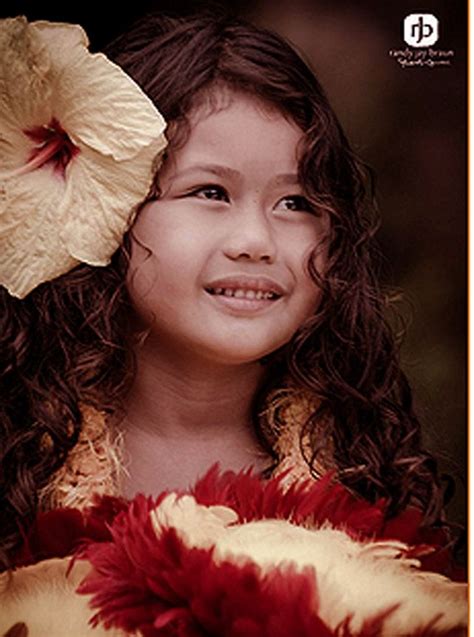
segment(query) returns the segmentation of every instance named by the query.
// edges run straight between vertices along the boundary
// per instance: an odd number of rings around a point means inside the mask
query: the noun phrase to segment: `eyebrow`
[[[186,168],[177,174],[176,177],[186,176],[191,173],[198,172],[207,172],[223,178],[228,178],[236,180],[241,179],[241,173],[235,169],[224,165],[208,163],[194,164]],[[294,173],[282,173],[277,175],[271,180],[277,185],[295,185],[299,184],[298,174]]]
[[[185,176],[190,173],[199,172],[207,172],[215,175],[221,177],[229,177],[235,179],[241,178],[240,172],[232,168],[223,165],[215,164],[201,163],[199,164],[194,164],[186,168],[179,173],[178,172],[178,176]]]

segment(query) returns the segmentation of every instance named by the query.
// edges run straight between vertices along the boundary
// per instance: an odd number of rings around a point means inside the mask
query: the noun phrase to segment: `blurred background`
[[[441,469],[455,477],[456,491],[447,511],[451,520],[466,524],[467,411],[466,400],[467,347],[467,3],[456,0],[395,1],[365,0],[354,1],[334,0],[243,0],[235,2],[212,2],[215,7],[224,6],[236,14],[279,32],[292,42],[315,70],[357,153],[376,171],[377,197],[383,219],[378,238],[385,257],[383,283],[403,292],[404,314],[410,321],[402,352],[405,370],[413,384],[417,408],[423,424],[425,445],[438,456]],[[25,14],[30,20],[43,19],[81,23],[90,37],[92,50],[97,50],[148,11],[162,10],[184,15],[210,3],[180,0],[136,0],[101,11],[82,2],[7,2],[0,9],[1,17]],[[432,60],[449,60],[449,65],[402,66],[394,53],[408,48],[403,39],[402,20],[411,13],[430,13],[439,20],[439,41],[431,47],[439,53]]]

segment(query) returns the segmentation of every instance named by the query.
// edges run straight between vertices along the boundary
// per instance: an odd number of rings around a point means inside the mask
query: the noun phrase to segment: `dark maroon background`
[[[234,12],[279,32],[291,40],[313,66],[358,153],[374,168],[378,178],[378,199],[384,221],[378,238],[385,256],[384,282],[404,291],[405,306],[411,306],[411,322],[403,351],[404,366],[413,384],[419,412],[423,422],[426,443],[440,458],[441,468],[456,477],[457,492],[449,508],[450,517],[465,522],[467,314],[466,252],[467,248],[467,91],[466,62],[467,34],[467,3],[454,0],[427,0],[423,3],[400,1],[293,0],[284,2],[276,0],[241,1],[232,3],[214,2],[215,6],[230,6]],[[100,3],[107,15],[99,14],[99,3],[3,2],[0,11],[3,16],[25,14],[30,20],[45,19],[80,23],[90,36],[92,50],[97,50],[134,20],[152,9],[185,13],[210,4],[202,2],[135,0],[113,7]],[[450,66],[402,68],[388,52],[407,47],[402,38],[402,21],[406,15],[417,12],[434,14],[440,22],[440,39],[433,48],[454,51]]]

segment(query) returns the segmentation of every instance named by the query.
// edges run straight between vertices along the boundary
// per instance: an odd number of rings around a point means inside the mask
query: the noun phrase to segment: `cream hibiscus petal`
[[[82,142],[104,154],[111,154],[117,161],[131,158],[143,147],[162,134],[165,127],[164,119],[157,115],[157,111],[153,104],[143,93],[136,83],[101,53],[91,54],[87,51],[84,40],[76,36],[66,47],[62,45],[67,39],[67,32],[62,34],[62,39],[57,43],[57,27],[46,23],[33,23],[33,27],[37,30],[51,52],[52,61],[51,76],[53,82],[57,81],[61,88],[57,95],[56,108],[61,114],[61,125],[68,131],[75,144]],[[73,35],[75,29],[81,29],[72,25],[60,25],[61,32],[68,26]]]
[[[59,178],[55,178],[51,170],[35,171],[8,181],[3,190],[0,211],[0,264],[1,282],[11,294],[22,298],[42,281],[55,278],[79,263],[67,251],[66,247],[60,238],[58,230],[63,220],[57,214],[64,195],[64,182]]]
[[[149,191],[160,155],[167,144],[164,134],[166,124],[157,109],[131,78],[103,55],[88,53],[88,38],[80,26],[42,22],[28,24],[24,17],[0,21],[0,282],[13,295],[22,298],[38,285],[67,272],[81,261],[94,265],[106,265],[119,245],[138,207]]]
[[[6,127],[18,126],[27,128],[50,117],[52,89],[48,76],[51,68],[51,59],[46,46],[39,35],[32,29],[24,17],[4,19],[0,21],[0,137],[4,136]]]
[[[66,221],[60,235],[70,255],[91,265],[106,265],[136,213],[137,203],[142,202],[148,193],[152,177],[153,160],[163,147],[161,139],[159,139],[141,151],[133,160],[118,162],[91,149],[84,148],[80,156],[71,164],[67,179],[67,186],[61,206]]]
[[[30,29],[35,33],[41,37],[42,42],[46,45],[52,59],[62,58],[63,62],[67,59],[71,51],[78,47],[87,49],[89,45],[89,39],[85,31],[80,25],[76,24],[57,22],[53,23],[44,20],[41,20],[30,23]]]

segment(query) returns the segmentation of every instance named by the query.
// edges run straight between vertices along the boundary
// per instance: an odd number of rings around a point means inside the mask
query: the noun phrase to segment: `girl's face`
[[[132,300],[140,316],[149,324],[162,352],[177,356],[181,361],[191,356],[228,365],[254,361],[284,345],[317,307],[320,293],[304,268],[310,251],[324,239],[328,221],[312,211],[297,180],[297,147],[303,133],[296,125],[257,98],[228,91],[218,108],[199,107],[190,115],[191,133],[185,145],[171,152],[159,175],[160,199],[146,204],[135,222],[132,254],[127,283]],[[318,267],[322,267],[324,257],[320,255]]]

